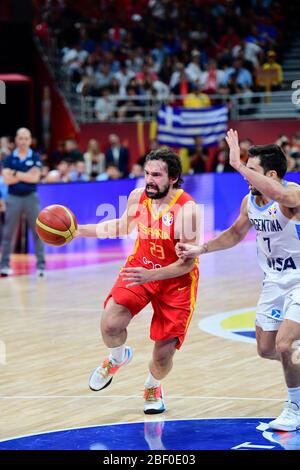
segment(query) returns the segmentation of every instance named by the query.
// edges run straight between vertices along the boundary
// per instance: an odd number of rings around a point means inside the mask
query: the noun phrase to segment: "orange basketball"
[[[70,242],[74,238],[74,234],[77,228],[77,221],[75,216],[69,208],[61,205],[50,205],[43,209],[39,214],[36,220],[36,231],[40,239],[46,243],[51,245],[60,246]]]

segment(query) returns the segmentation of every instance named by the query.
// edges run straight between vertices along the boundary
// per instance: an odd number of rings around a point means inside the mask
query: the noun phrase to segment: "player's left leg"
[[[196,264],[192,271],[188,274],[184,276],[170,280],[162,281],[159,285],[158,292],[152,297],[151,301],[154,311],[151,324],[150,336],[155,342],[152,359],[149,367],[150,371],[147,379],[145,383],[145,398],[144,413],[149,414],[160,413],[164,411],[165,407],[160,381],[172,370],[174,352],[182,346],[192,317],[195,306],[197,292],[198,278],[198,269]]]
[[[156,414],[164,412],[165,408],[163,392],[161,384],[161,380],[169,373],[173,365],[173,357],[175,353],[178,342],[177,337],[172,339],[156,341],[154,347],[152,357],[149,366],[149,374],[145,383],[144,400],[145,398],[144,407],[144,412],[147,414]]]
[[[34,247],[37,260],[38,275],[41,277],[44,275],[45,263],[45,259],[44,244],[37,235],[35,227],[36,223],[36,219],[40,210],[40,204],[38,195],[35,193],[31,194],[23,198],[23,207],[30,230],[31,228],[34,243]]]
[[[293,431],[300,428],[300,353],[299,349],[300,331],[300,299],[299,292],[296,291],[287,297],[285,304],[285,318],[278,331],[276,339],[276,348],[281,358],[286,383],[288,390],[288,400],[285,404],[284,409],[280,416],[269,424],[271,428],[284,431]]]

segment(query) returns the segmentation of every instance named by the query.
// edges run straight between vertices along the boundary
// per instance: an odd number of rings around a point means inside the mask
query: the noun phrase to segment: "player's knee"
[[[156,352],[154,355],[153,359],[157,367],[163,369],[170,366],[172,363],[173,353],[170,352],[169,354],[164,351],[160,352],[156,351]]]
[[[276,343],[276,348],[277,352],[281,355],[290,355],[292,351],[292,343],[289,339],[285,338],[283,339],[279,339]]]
[[[115,336],[119,334],[123,329],[123,328],[119,321],[117,317],[113,316],[106,315],[103,319],[102,317],[101,328],[103,334],[110,336]]]
[[[121,308],[118,306],[112,305],[107,309],[106,309],[102,316],[101,321],[101,329],[103,334],[111,336],[115,336],[120,334],[128,325],[131,319],[130,312],[125,308]]]
[[[157,367],[161,369],[165,369],[165,368],[169,367],[172,362],[172,357],[167,356],[163,356],[159,355],[155,357],[154,356],[154,360],[156,367]]]
[[[270,359],[276,359],[276,350],[274,346],[273,345],[263,344],[258,344],[257,347],[257,351],[259,356],[263,358]]]

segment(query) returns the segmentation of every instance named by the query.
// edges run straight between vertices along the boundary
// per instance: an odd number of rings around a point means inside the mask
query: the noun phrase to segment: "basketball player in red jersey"
[[[151,301],[154,313],[151,324],[150,338],[155,342],[144,394],[144,413],[149,414],[162,413],[165,409],[161,380],[171,371],[174,352],[182,346],[195,304],[198,280],[198,268],[196,260],[179,260],[174,248],[178,240],[197,244],[197,237],[199,233],[199,219],[197,206],[191,197],[180,188],[182,182],[181,173],[181,163],[177,154],[167,149],[160,149],[149,153],[145,163],[145,188],[133,190],[129,197],[126,210],[121,218],[93,225],[79,225],[77,236],[96,236],[101,239],[128,235],[137,225],[138,235],[133,254],[129,256],[105,302],[105,311],[101,319],[101,329],[103,340],[109,350],[109,355],[91,375],[89,385],[92,390],[98,391],[108,386],[117,370],[132,359],[132,349],[126,345],[127,327],[132,319],[136,315]]]

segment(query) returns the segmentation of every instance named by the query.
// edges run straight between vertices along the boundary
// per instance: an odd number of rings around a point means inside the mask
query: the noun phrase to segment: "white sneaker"
[[[110,385],[114,374],[118,371],[120,367],[127,364],[131,361],[132,357],[132,351],[131,347],[125,347],[125,359],[120,363],[115,362],[110,355],[103,361],[103,363],[94,370],[89,380],[89,385],[90,389],[94,391],[98,391]]]
[[[6,277],[12,275],[13,273],[12,269],[11,269],[8,267],[3,267],[2,269],[1,267],[1,271],[0,273],[1,277]]]
[[[294,431],[300,428],[300,410],[297,404],[290,401],[286,401],[283,410],[279,417],[269,423],[269,427],[276,430],[283,431]]]
[[[160,386],[151,388],[145,388],[144,393],[144,400],[145,398],[144,407],[144,413],[147,414],[156,414],[161,413],[165,411],[165,407],[163,391],[161,385]]]

